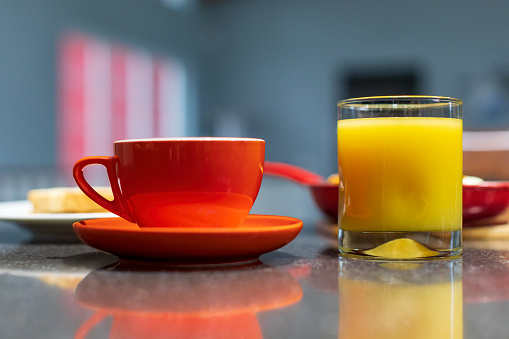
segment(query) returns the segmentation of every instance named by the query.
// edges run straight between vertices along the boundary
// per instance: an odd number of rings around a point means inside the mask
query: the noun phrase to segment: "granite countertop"
[[[24,231],[2,225],[0,236],[0,306],[4,315],[0,320],[0,338],[61,338],[78,337],[95,338],[137,336],[153,337],[226,338],[369,338],[507,338],[509,307],[509,240],[467,241],[462,258],[408,262],[392,262],[357,260],[340,257],[336,249],[336,239],[315,222],[304,222],[304,229],[295,240],[281,249],[262,255],[259,261],[227,266],[178,267],[142,264],[138,262],[118,261],[117,257],[98,251],[78,242],[55,243],[30,238]]]

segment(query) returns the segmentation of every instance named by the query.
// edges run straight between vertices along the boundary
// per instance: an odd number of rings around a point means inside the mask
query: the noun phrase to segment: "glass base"
[[[415,232],[375,232],[347,231],[339,229],[338,246],[340,252],[345,254],[375,259],[410,260],[421,259],[446,258],[456,257],[462,254],[462,239],[461,230],[440,232],[435,231]]]

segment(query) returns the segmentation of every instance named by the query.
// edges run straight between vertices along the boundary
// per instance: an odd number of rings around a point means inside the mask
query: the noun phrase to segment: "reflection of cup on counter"
[[[439,338],[444,339],[463,338],[462,264],[460,260],[449,260],[413,262],[381,262],[341,258],[339,264],[339,338],[344,339],[384,338],[393,339]]]
[[[242,138],[169,138],[165,139],[143,139],[115,141],[114,146],[114,156],[98,156],[82,158],[74,166],[73,174],[78,185],[88,197],[106,209],[141,227],[235,227],[240,225],[248,214],[257,196],[262,181],[265,149],[265,143],[262,139]],[[83,171],[88,165],[101,165],[106,167],[114,199],[109,201],[96,192],[86,181]]]
[[[238,267],[232,267],[152,271],[146,267],[137,268],[120,264],[110,268],[99,269],[86,276],[76,288],[75,297],[81,304],[98,312],[78,329],[76,336],[83,337],[106,316],[112,315],[113,321],[110,332],[110,338],[139,338],[143,337],[186,338],[262,338],[261,330],[256,316],[257,312],[281,308],[299,301],[303,292],[297,280],[287,272],[258,262]]]

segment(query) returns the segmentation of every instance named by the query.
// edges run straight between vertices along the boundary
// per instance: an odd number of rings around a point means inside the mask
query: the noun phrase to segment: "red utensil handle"
[[[297,182],[301,184],[307,185],[324,184],[324,178],[319,175],[299,167],[285,163],[273,162],[266,161],[264,167],[264,174],[281,177]]]
[[[131,222],[135,222],[133,217],[123,197],[118,183],[118,179],[116,173],[116,169],[117,157],[101,156],[93,156],[80,159],[75,164],[73,170],[73,176],[79,188],[92,200],[102,207],[115,214]],[[85,167],[94,164],[103,166],[106,168],[108,177],[113,194],[113,201],[108,200],[99,194],[85,179],[83,171]]]

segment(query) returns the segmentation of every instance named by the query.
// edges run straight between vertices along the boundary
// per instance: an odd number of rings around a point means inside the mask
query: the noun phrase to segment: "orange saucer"
[[[227,263],[248,261],[258,259],[260,255],[280,248],[291,242],[301,231],[303,224],[301,220],[295,218],[280,216],[258,215],[248,215],[242,225],[238,227],[210,228],[179,228],[175,227],[153,228],[142,228],[121,218],[107,218],[84,220],[73,224],[73,228],[78,238],[88,245],[97,249],[117,256],[122,259],[141,260],[151,260],[181,263]]]

